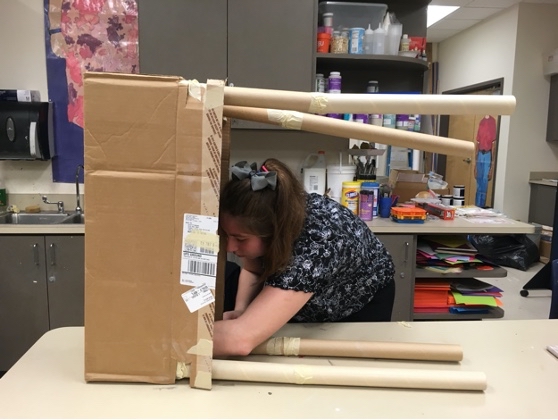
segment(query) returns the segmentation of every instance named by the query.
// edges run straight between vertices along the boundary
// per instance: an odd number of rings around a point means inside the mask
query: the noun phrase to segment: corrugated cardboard
[[[399,196],[398,202],[401,203],[408,201],[416,196],[420,192],[429,190],[427,184],[428,176],[415,170],[405,170],[391,169],[389,176],[389,184],[392,188],[392,194]],[[438,190],[432,190],[438,194],[447,194],[447,189],[440,189]]]
[[[540,261],[544,263],[545,263],[549,262],[550,258],[551,250],[551,241],[549,241],[541,239],[539,245]]]
[[[217,217],[222,165],[228,166],[228,146],[222,144],[222,117],[224,86],[223,81],[208,81],[207,85],[185,81],[181,78],[99,73],[86,73],[85,79],[85,181],[88,197],[86,210],[85,241],[85,380],[90,381],[116,381],[166,384],[175,382],[176,362],[191,363],[190,385],[201,388],[211,388],[212,333],[216,303],[211,303],[191,313],[182,295],[194,287],[181,283],[183,251],[185,214]],[[219,241],[216,231],[203,237],[210,242],[208,248],[215,250]],[[222,279],[224,259],[219,264],[218,279]],[[212,274],[205,277],[211,282],[216,276]],[[223,289],[219,280],[215,288]]]

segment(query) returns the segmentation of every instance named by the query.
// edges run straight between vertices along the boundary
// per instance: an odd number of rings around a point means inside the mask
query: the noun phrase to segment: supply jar
[[[361,182],[352,181],[350,182],[343,182],[342,185],[341,204],[351,210],[355,215],[359,216],[359,198]]]
[[[360,191],[359,200],[359,215],[362,220],[367,221],[371,220],[378,215],[378,206],[379,184],[375,182],[366,182],[362,182]]]

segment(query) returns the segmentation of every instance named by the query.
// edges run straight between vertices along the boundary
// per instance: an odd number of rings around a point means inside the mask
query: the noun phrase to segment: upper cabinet
[[[140,73],[147,74],[176,75],[189,79],[195,79],[204,82],[209,78],[216,79],[225,79],[227,75],[227,0],[167,0],[163,1],[143,0],[138,0],[139,36],[139,49]]]
[[[168,0],[157,2],[150,0],[138,0],[139,16],[139,40],[140,72],[146,74],[159,74],[178,75],[188,79],[195,78],[202,82],[209,78],[222,79],[235,86],[302,91],[312,91],[314,76],[314,65],[312,58],[315,47],[315,28],[317,24],[317,2],[313,0],[283,0],[279,1],[245,0]],[[233,121],[232,128],[260,128],[255,122]],[[272,127],[262,124],[261,128]]]
[[[139,16],[139,52],[141,73],[176,75],[204,82],[207,78],[222,79],[235,86],[310,92],[314,90],[315,73],[322,73],[327,77],[330,71],[340,71],[343,78],[343,92],[365,92],[368,80],[379,80],[380,92],[424,92],[423,81],[427,63],[419,59],[394,56],[371,56],[351,54],[335,54],[317,53],[318,0],[168,0],[162,1],[138,0]],[[398,0],[385,2],[403,25],[403,32],[413,36],[426,36],[426,10],[429,0]],[[232,128],[277,128],[273,126],[244,121],[233,121]]]

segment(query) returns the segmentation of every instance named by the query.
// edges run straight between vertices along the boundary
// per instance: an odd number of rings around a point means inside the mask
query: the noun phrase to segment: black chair
[[[529,295],[528,290],[539,289],[550,289],[552,292],[551,305],[549,317],[551,319],[558,319],[558,236],[557,232],[558,226],[558,194],[556,194],[556,201],[554,210],[553,227],[553,233],[551,243],[551,250],[549,262],[530,280],[525,284],[520,292],[521,296],[525,297]]]
[[[558,319],[558,259],[554,259],[552,262],[551,275],[551,279],[552,293],[550,310],[549,319]]]

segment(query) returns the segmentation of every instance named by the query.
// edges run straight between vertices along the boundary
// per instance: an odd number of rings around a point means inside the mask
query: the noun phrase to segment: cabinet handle
[[[404,262],[406,263],[408,260],[409,246],[410,246],[409,242],[405,242],[405,249]]]
[[[33,243],[33,255],[34,263],[37,267],[38,266],[40,265],[39,252],[39,246],[36,242],[34,245]]]
[[[52,266],[56,265],[55,245],[56,244],[51,243],[49,246],[50,250],[49,254],[50,258],[50,265]]]

